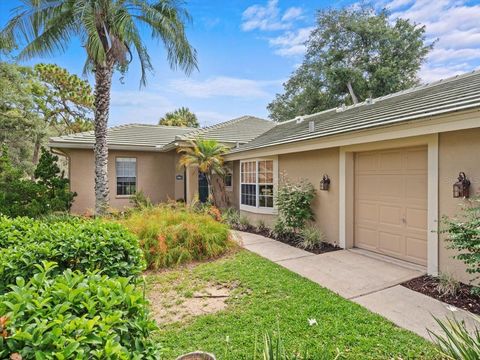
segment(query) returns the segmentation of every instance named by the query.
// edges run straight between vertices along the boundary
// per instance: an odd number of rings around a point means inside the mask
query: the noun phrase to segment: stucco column
[[[186,195],[186,200],[187,204],[189,204],[197,197],[198,199],[198,169],[197,167],[189,166],[186,170],[186,180],[187,184]]]

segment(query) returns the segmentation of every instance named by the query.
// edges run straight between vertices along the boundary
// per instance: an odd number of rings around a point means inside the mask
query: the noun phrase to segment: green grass
[[[252,359],[256,343],[258,349],[262,348],[263,335],[267,332],[272,333],[276,336],[280,333],[284,345],[288,351],[304,353],[307,349],[312,359],[325,358],[319,355],[327,353],[327,358],[333,358],[339,350],[341,359],[432,359],[438,357],[432,344],[414,334],[400,328],[354,303],[344,299],[310,281],[299,276],[271,262],[246,251],[241,251],[235,254],[210,263],[205,263],[192,268],[186,268],[164,273],[149,275],[147,282],[161,284],[167,288],[173,284],[181,292],[185,292],[191,284],[213,282],[241,284],[235,291],[226,310],[213,314],[199,316],[184,323],[180,322],[161,326],[158,339],[166,349],[165,359],[173,359],[180,354],[195,350],[201,350],[215,353],[218,360],[231,359]],[[311,326],[307,323],[309,318],[316,318],[318,325]],[[260,350],[257,350],[257,358],[261,357]]]

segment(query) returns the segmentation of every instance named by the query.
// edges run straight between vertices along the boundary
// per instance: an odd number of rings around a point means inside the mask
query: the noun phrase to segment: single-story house
[[[344,248],[355,247],[426,267],[429,274],[446,272],[463,281],[468,280],[463,264],[453,258],[438,230],[440,216],[456,214],[463,199],[453,195],[453,186],[462,172],[471,183],[469,189],[472,197],[480,192],[480,72],[478,71],[348,106],[345,106],[275,124],[261,119],[245,117],[204,129],[198,130],[141,125],[130,125],[113,128],[109,131],[111,204],[116,207],[128,205],[124,188],[130,179],[154,201],[183,198],[190,202],[199,190],[198,172],[188,168],[185,173],[175,165],[178,157],[174,149],[182,142],[193,136],[213,137],[232,146],[225,158],[232,172],[227,185],[232,205],[252,220],[274,221],[276,214],[274,194],[282,175],[292,180],[306,179],[316,186],[317,194],[313,204],[317,226],[326,234],[327,240]],[[51,139],[50,147],[69,156],[71,188],[78,193],[72,211],[81,212],[93,207],[93,135],[89,133]],[[321,185],[322,178],[329,178],[329,186]]]

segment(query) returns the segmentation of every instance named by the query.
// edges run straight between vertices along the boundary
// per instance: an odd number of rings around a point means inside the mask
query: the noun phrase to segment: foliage
[[[473,330],[468,326],[466,325],[465,321],[454,318],[443,321],[436,318],[435,319],[443,332],[442,334],[435,333],[429,330],[429,332],[443,358],[459,360],[475,360],[480,358],[480,318],[477,316],[473,316],[473,320],[475,324]]]
[[[35,180],[25,179],[21,170],[16,168],[12,165],[7,147],[3,145],[0,157],[0,214],[11,216],[29,216],[34,217],[60,211],[69,211],[76,193],[70,192],[69,187],[69,180],[64,177],[57,165],[58,157],[43,149],[41,158],[35,170],[34,175]]]
[[[316,354],[323,354],[331,360],[340,352],[340,359],[438,359],[438,354],[430,342],[406,330],[399,328],[389,321],[348,300],[344,299],[319,285],[280,266],[247,251],[239,251],[232,255],[193,267],[184,267],[172,271],[147,274],[147,281],[150,285],[165,291],[176,291],[180,294],[197,291],[199,283],[222,284],[238,284],[228,301],[228,306],[222,311],[187,320],[163,325],[157,337],[165,349],[165,359],[175,359],[178,355],[199,349],[221,356],[222,360],[250,359],[255,360],[263,359],[261,346],[263,334],[278,328],[285,348],[291,354],[308,350],[311,355],[310,359],[317,359]],[[252,356],[255,342],[259,344],[256,359]],[[317,319],[318,325],[309,325],[308,319]]]
[[[199,126],[197,116],[186,107],[181,107],[172,112],[167,112],[159,121],[159,125],[169,126],[190,127],[198,128]]]
[[[313,226],[305,226],[300,230],[298,244],[299,247],[306,250],[311,250],[321,246],[324,241],[325,243],[325,236],[320,230]]]
[[[301,356],[298,354],[289,354],[286,350],[280,336],[276,337],[272,337],[272,334],[266,333],[263,338],[263,351],[262,355],[264,360],[295,360],[308,359],[309,357],[308,353]],[[325,358],[320,354],[316,354],[318,357],[318,359]],[[326,358],[330,360],[330,357]]]
[[[139,60],[141,72],[141,85],[146,85],[146,73],[152,69],[149,53],[141,35],[148,29],[151,37],[160,40],[165,48],[169,64],[172,69],[179,67],[188,74],[197,67],[196,51],[189,44],[185,30],[185,22],[189,20],[189,16],[180,3],[173,1],[157,1],[137,0],[117,1],[113,0],[93,1],[81,0],[77,1],[61,0],[55,1],[26,1],[16,8],[15,15],[8,22],[0,33],[0,37],[8,43],[20,47],[18,59],[29,59],[65,51],[73,38],[80,39],[81,46],[85,49],[87,57],[83,72],[93,71],[95,75],[94,123],[95,127],[95,210],[97,214],[104,214],[109,206],[107,133],[112,79],[115,70],[125,73],[134,56]]]
[[[285,178],[284,178],[277,191],[276,203],[278,210],[278,219],[275,228],[277,229],[284,229],[280,232],[294,232],[296,233],[305,226],[306,222],[313,219],[314,215],[311,204],[315,196],[315,190],[312,184],[303,179],[296,183],[294,183]]]
[[[36,274],[27,281],[19,276],[11,287],[11,291],[0,296],[0,312],[5,320],[4,336],[0,336],[0,358],[9,358],[9,354],[17,353],[24,359],[88,359],[92,358],[115,359],[158,359],[160,348],[150,337],[150,333],[156,329],[155,323],[149,319],[146,301],[141,291],[134,286],[130,278],[113,278],[93,272],[84,273],[68,269],[58,276],[53,276],[57,271],[54,263],[44,262],[42,266],[37,265]]]
[[[214,193],[214,188],[212,180],[214,175],[218,175],[223,176],[225,172],[224,165],[224,156],[227,152],[229,148],[215,140],[211,140],[199,138],[194,140],[189,141],[188,145],[179,148],[178,151],[181,155],[179,162],[179,166],[197,166],[199,171],[205,173],[208,184],[209,195],[212,199],[214,204],[216,204],[216,197]]]
[[[51,217],[46,221],[19,217],[14,219],[0,216],[0,293],[6,290],[7,285],[15,282],[16,277],[23,277],[28,281],[36,271],[36,265],[41,261],[52,261],[59,265],[51,271],[51,275],[61,272],[66,269],[86,271],[91,270],[100,270],[104,274],[111,276],[130,276],[139,274],[144,267],[144,262],[137,238],[131,234],[121,225],[114,223],[106,223],[101,220],[87,220],[73,217],[67,221],[62,217],[58,221]]]
[[[438,283],[436,286],[436,290],[441,294],[445,296],[456,296],[458,292],[460,289],[460,285],[459,281],[454,278],[451,274],[445,273],[440,273],[438,277]]]
[[[13,164],[23,172],[30,174],[33,172],[32,156],[34,131],[37,127],[40,120],[38,115],[35,111],[35,106],[31,92],[31,84],[33,77],[31,69],[14,64],[10,64],[5,62],[0,62],[0,144],[6,145],[11,149],[10,154]]]
[[[447,235],[446,239],[449,243],[449,248],[457,250],[459,253],[454,257],[464,262],[467,267],[467,272],[471,274],[476,274],[475,279],[480,278],[480,248],[478,245],[480,242],[480,198],[476,198],[463,205],[462,212],[458,218],[450,218],[445,216],[442,218],[443,228],[441,232]],[[478,293],[480,291],[479,287],[475,287],[471,290]]]
[[[143,194],[145,193],[141,190],[136,192],[132,195],[130,199],[130,203],[132,204],[134,209],[141,209],[146,208],[154,206],[153,205],[149,197],[147,195]]]
[[[307,51],[302,64],[284,85],[284,93],[278,95],[268,106],[271,118],[278,121],[285,121],[300,115],[310,114],[338,106],[343,103],[350,104],[365,100],[370,97],[378,97],[412,87],[418,83],[417,73],[433,45],[425,45],[425,27],[412,23],[408,20],[399,18],[391,21],[389,12],[385,10],[378,12],[372,7],[359,6],[340,9],[322,10],[318,12],[316,26],[306,43]]]
[[[200,214],[181,204],[176,204],[172,206],[166,205],[149,208],[134,212],[121,221],[124,226],[138,236],[149,269],[157,269],[177,265],[195,260],[204,260],[214,258],[224,253],[230,248],[229,231],[227,226],[213,219],[210,215]]]

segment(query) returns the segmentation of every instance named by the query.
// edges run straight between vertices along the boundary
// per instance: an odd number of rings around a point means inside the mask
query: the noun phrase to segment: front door
[[[205,174],[199,171],[198,176],[198,183],[199,197],[199,201],[203,203],[207,202],[208,198],[208,184],[207,179]]]

